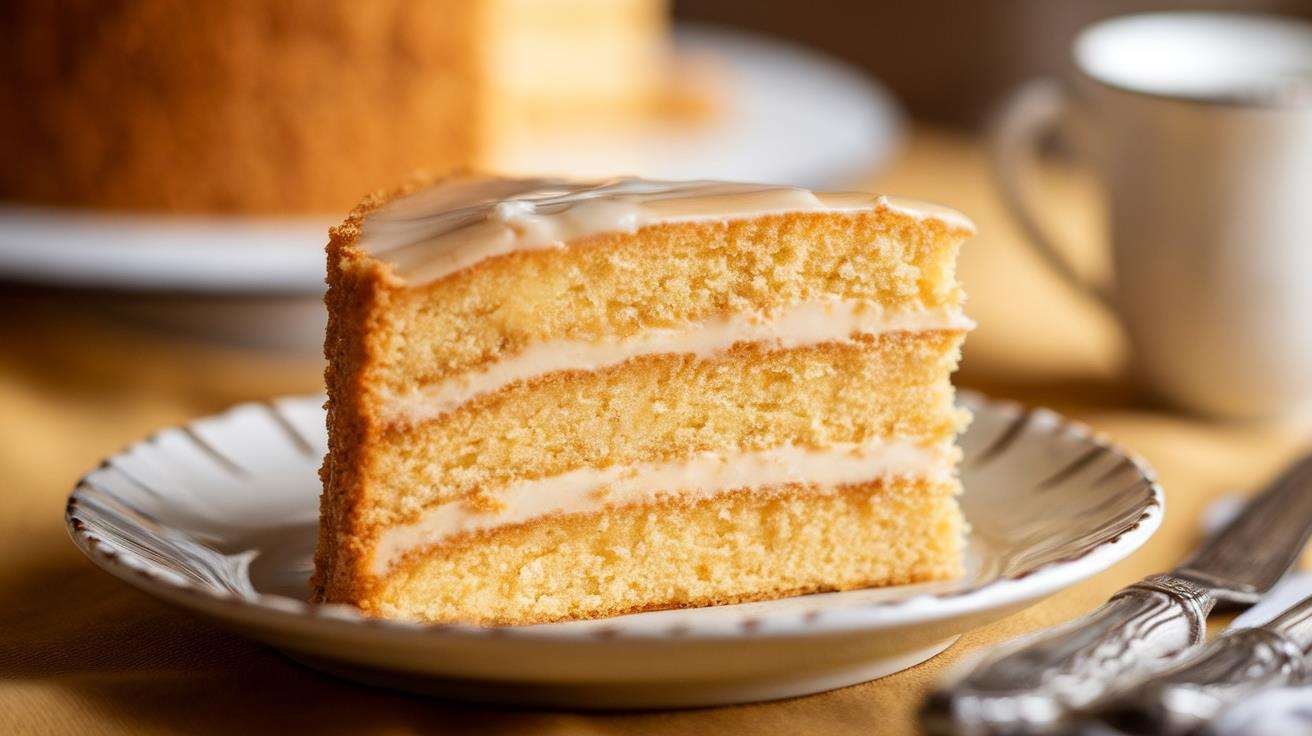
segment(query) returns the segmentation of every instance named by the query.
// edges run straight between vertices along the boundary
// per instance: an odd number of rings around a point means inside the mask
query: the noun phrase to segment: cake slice
[[[354,604],[369,614],[420,621],[525,624],[950,578],[961,571],[963,534],[954,438],[968,417],[954,406],[950,378],[968,327],[953,269],[959,244],[974,231],[967,218],[944,208],[863,194],[826,194],[778,186],[622,179],[597,183],[461,177],[368,199],[332,232],[328,250],[328,432],[314,588],[316,600]]]

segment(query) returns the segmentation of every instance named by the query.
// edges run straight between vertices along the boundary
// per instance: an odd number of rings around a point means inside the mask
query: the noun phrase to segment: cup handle
[[[1079,274],[1040,226],[1022,192],[1020,174],[1023,164],[1037,157],[1038,145],[1044,137],[1058,130],[1069,106],[1068,94],[1062,84],[1053,79],[1037,79],[1024,84],[1009,97],[992,123],[989,136],[992,168],[1004,204],[1025,235],[1025,241],[1047,266],[1075,290],[1088,296],[1114,312],[1113,301],[1108,288]]]

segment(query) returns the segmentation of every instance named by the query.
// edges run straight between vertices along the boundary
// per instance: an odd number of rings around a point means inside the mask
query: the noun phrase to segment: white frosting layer
[[[770,314],[754,313],[736,314],[676,328],[647,329],[627,339],[575,340],[551,340],[531,345],[519,353],[499,360],[480,372],[463,375],[384,400],[384,415],[388,421],[420,421],[436,417],[475,397],[519,381],[565,370],[594,370],[616,365],[640,356],[658,354],[690,354],[700,357],[711,357],[741,343],[762,343],[773,349],[786,349],[828,342],[845,341],[862,334],[939,329],[971,329],[975,324],[957,309],[892,312],[861,302],[832,299],[799,304]]]
[[[445,182],[391,202],[365,218],[359,245],[392,265],[397,275],[415,284],[433,281],[489,258],[517,251],[560,247],[572,240],[604,232],[632,232],[650,224],[697,221],[722,221],[789,212],[888,210],[913,218],[935,220],[955,229],[975,230],[969,219],[954,210],[921,202],[856,193],[818,193],[795,187],[703,181],[671,182],[627,178],[598,182],[576,182],[554,179],[472,178]]]
[[[697,499],[741,489],[770,489],[793,483],[805,484],[815,493],[832,492],[840,487],[890,476],[916,477],[936,480],[950,478],[960,451],[951,443],[927,447],[915,443],[878,441],[863,445],[839,444],[821,450],[787,446],[752,452],[704,453],[683,461],[603,468],[584,468],[556,476],[521,482],[506,487],[495,493],[500,509],[483,512],[460,500],[427,509],[415,522],[386,529],[380,536],[372,563],[372,573],[379,576],[408,552],[440,543],[457,535],[514,525],[550,516],[594,512],[602,509],[651,501],[666,495]]]

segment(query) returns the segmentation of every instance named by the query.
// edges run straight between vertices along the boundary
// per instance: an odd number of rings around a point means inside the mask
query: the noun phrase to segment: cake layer
[[[913,442],[873,440],[863,444],[837,443],[820,449],[786,445],[755,451],[704,452],[684,459],[624,466],[586,467],[553,476],[518,482],[488,494],[483,504],[457,500],[430,507],[413,522],[388,528],[379,536],[371,571],[379,576],[410,552],[447,543],[459,537],[530,522],[548,517],[600,511],[610,507],[651,503],[670,493],[687,500],[727,493],[802,484],[833,488],[889,477],[916,478],[937,482],[951,482],[959,451],[950,441],[928,446]]]
[[[641,229],[635,234],[613,233],[590,236],[563,249],[519,250],[480,262],[432,284],[417,286],[396,278],[397,262],[347,259],[340,262],[345,282],[385,280],[389,288],[358,296],[374,303],[369,343],[377,358],[370,381],[395,394],[485,368],[496,361],[552,340],[622,340],[652,329],[676,329],[729,316],[776,312],[818,301],[838,300],[874,304],[891,313],[954,310],[963,298],[953,276],[953,263],[962,232],[883,209],[849,213],[796,213],[739,221],[666,223]]]
[[[478,398],[437,419],[416,424],[391,425],[379,431],[363,467],[369,504],[361,518],[368,525],[387,525],[410,520],[426,506],[475,495],[492,499],[497,489],[526,480],[563,474],[582,467],[619,466],[684,459],[702,452],[767,449],[784,445],[822,448],[834,443],[863,443],[877,439],[936,443],[951,437],[963,422],[954,406],[948,376],[957,361],[961,330],[915,333],[890,333],[788,350],[772,350],[759,345],[740,345],[714,359],[701,359],[685,355],[648,355],[605,370],[555,373]]]
[[[744,343],[756,343],[770,349],[785,349],[848,340],[855,335],[876,335],[892,332],[917,332],[931,330],[968,330],[974,324],[957,309],[946,309],[891,313],[867,303],[829,299],[812,301],[782,308],[771,314],[737,314],[673,328],[651,328],[628,338],[604,338],[598,340],[556,339],[530,345],[518,353],[503,358],[476,371],[418,387],[396,396],[383,391],[381,412],[385,421],[413,423],[441,416],[473,398],[518,382],[561,371],[584,371],[607,368],[644,355],[683,354],[707,359]]]
[[[432,622],[456,621],[489,624],[519,624],[604,616],[644,610],[720,604],[814,592],[944,579],[960,572],[963,522],[955,500],[956,483],[891,478],[828,490],[797,485],[776,489],[775,493],[739,492],[699,499],[665,498],[655,503],[561,517],[480,534],[411,557],[375,584],[362,606],[371,614]]]
[[[667,74],[664,3],[645,0],[554,0],[548,4],[537,0],[497,0],[488,6],[481,21],[488,30],[481,50],[484,83],[488,85],[488,94],[482,98],[488,120],[526,131],[540,130],[544,118],[561,117],[577,124],[588,121],[587,113],[603,116],[626,104],[631,112],[650,111]]]

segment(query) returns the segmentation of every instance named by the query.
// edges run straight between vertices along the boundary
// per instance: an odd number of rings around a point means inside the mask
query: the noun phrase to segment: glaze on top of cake
[[[949,228],[975,232],[970,220],[955,210],[923,202],[856,192],[816,192],[799,187],[714,181],[664,181],[624,178],[587,182],[558,179],[514,179],[491,177],[451,179],[395,200],[365,217],[360,245],[376,257],[391,263],[396,275],[414,284],[431,282],[492,257],[517,251],[558,247],[571,240],[608,232],[631,232],[656,223],[745,219],[763,215],[799,212],[868,210],[883,207],[918,219],[937,220]]]

